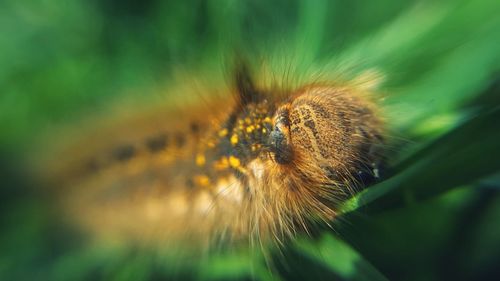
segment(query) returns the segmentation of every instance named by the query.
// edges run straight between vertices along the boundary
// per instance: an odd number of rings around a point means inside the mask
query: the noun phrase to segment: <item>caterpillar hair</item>
[[[39,172],[54,189],[60,211],[69,221],[97,239],[173,245],[185,248],[209,248],[222,243],[226,245],[245,244],[255,245],[282,244],[302,232],[309,233],[317,224],[328,225],[336,218],[339,204],[377,179],[382,159],[384,124],[379,110],[369,89],[356,84],[316,79],[289,89],[256,81],[255,68],[239,60],[235,65],[230,86],[219,90],[216,95],[210,95],[201,102],[183,107],[144,111],[139,114],[129,114],[94,130],[82,130],[71,141],[59,142],[42,165]]]

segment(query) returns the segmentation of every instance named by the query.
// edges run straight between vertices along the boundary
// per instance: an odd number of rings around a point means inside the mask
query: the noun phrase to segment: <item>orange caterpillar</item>
[[[337,205],[377,177],[381,157],[379,148],[383,143],[383,125],[374,104],[370,101],[366,92],[349,86],[337,86],[327,81],[308,84],[289,91],[257,87],[246,67],[240,66],[235,75],[235,86],[230,98],[202,102],[197,106],[166,112],[150,112],[140,117],[126,118],[117,126],[106,127],[84,137],[52,159],[42,172],[48,175],[52,185],[57,185],[62,211],[69,220],[95,236],[128,241],[159,241],[163,243],[191,245],[210,245],[223,241],[233,243],[240,241],[264,243],[270,241],[280,242],[298,232],[307,232],[317,223],[329,224],[335,217]]]

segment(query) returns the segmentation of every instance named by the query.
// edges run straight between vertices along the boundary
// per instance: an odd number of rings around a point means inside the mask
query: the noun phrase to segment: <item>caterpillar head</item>
[[[321,182],[332,179],[344,181],[351,181],[352,177],[367,167],[371,166],[374,158],[374,148],[380,141],[381,126],[379,121],[374,114],[370,104],[349,90],[330,86],[308,86],[298,91],[292,99],[277,109],[273,119],[273,126],[268,142],[273,159],[276,163],[287,167],[307,178]]]
[[[371,102],[363,94],[364,90],[360,91],[354,88],[329,85],[311,84],[288,94],[287,100],[283,102],[276,93],[270,94],[255,87],[248,70],[243,64],[236,72],[236,82],[240,111],[244,115],[252,111],[250,107],[254,104],[264,104],[270,98],[277,107],[266,107],[271,111],[272,121],[269,128],[267,123],[263,124],[269,132],[262,135],[263,139],[257,137],[254,141],[263,141],[264,153],[269,153],[272,164],[267,170],[278,178],[290,178],[286,186],[347,186],[348,193],[352,194],[350,187],[355,186],[359,183],[365,184],[375,178],[376,162],[381,157],[377,149],[382,142],[382,124],[377,115]]]

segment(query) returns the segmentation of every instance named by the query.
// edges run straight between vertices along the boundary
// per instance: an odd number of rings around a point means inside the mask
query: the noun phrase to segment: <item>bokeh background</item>
[[[266,1],[195,0],[191,1],[41,0],[2,0],[0,7],[0,280],[168,280],[172,279],[251,280],[475,280],[500,279],[500,103],[500,3],[495,0],[402,1],[396,0],[366,1],[286,0]],[[131,97],[146,101],[168,88],[171,77],[180,70],[217,76],[228,54],[243,53],[250,58],[287,57],[298,73],[349,65],[349,71],[356,73],[375,68],[386,76],[380,90],[390,132],[389,167],[385,180],[345,203],[333,231],[326,230],[316,238],[303,237],[266,262],[259,254],[241,253],[214,256],[202,265],[180,267],[173,265],[156,252],[86,246],[81,236],[60,225],[50,205],[50,195],[42,191],[25,173],[26,159],[42,134],[50,133],[51,129],[102,112],[118,100]]]

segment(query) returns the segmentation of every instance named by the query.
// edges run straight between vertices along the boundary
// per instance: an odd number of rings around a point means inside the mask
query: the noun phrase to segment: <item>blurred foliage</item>
[[[0,280],[151,280],[174,279],[337,280],[483,280],[500,278],[500,195],[500,133],[498,123],[500,119],[500,3],[496,0],[401,1],[393,0],[371,1],[284,1],[237,1],[223,0],[161,1],[103,0],[99,1],[3,0],[0,4],[0,166],[2,182],[0,190]],[[169,265],[161,255],[141,252],[132,249],[82,248],[79,235],[60,226],[43,193],[33,188],[29,178],[24,177],[20,156],[37,142],[37,135],[52,128],[105,110],[110,103],[131,96],[141,100],[161,94],[156,90],[168,86],[169,78],[179,69],[219,69],[227,54],[241,51],[255,57],[277,54],[292,58],[299,73],[347,64],[357,73],[373,67],[387,75],[381,89],[391,137],[388,178],[344,203],[333,231],[326,230],[316,238],[303,237],[270,260],[257,254],[245,253],[215,257],[196,270]]]

